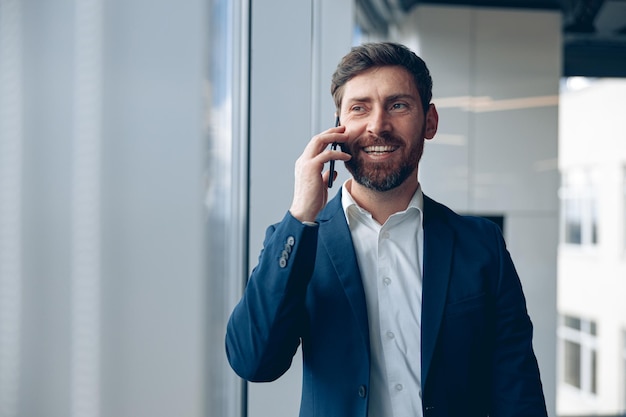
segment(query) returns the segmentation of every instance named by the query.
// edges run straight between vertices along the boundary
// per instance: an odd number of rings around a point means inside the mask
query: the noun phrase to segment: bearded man
[[[432,80],[424,61],[403,45],[388,42],[363,44],[352,49],[340,62],[330,85],[336,108],[339,125],[312,137],[295,164],[295,184],[292,204],[282,221],[268,228],[263,249],[243,295],[229,319],[225,347],[232,368],[246,381],[271,382],[288,370],[298,346],[302,346],[303,378],[300,417],[411,417],[432,416],[473,417],[547,417],[540,376],[532,344],[532,328],[519,278],[498,226],[485,219],[459,215],[424,195],[417,175],[425,141],[435,137],[439,118],[432,99]],[[323,168],[331,160],[343,160],[351,176],[332,200],[327,203],[329,183],[337,174]],[[328,146],[338,142],[340,151]]]

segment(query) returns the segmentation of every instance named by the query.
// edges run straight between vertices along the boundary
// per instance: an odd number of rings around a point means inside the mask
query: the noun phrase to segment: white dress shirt
[[[371,355],[368,417],[422,417],[421,378],[421,323],[423,244],[423,196],[420,186],[405,210],[394,214],[381,226],[370,214],[357,205],[349,193],[350,179],[343,184],[342,204],[351,233],[364,287],[368,315]]]

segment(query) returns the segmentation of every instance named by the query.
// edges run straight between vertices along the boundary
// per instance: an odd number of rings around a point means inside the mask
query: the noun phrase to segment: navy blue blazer
[[[370,362],[369,330],[364,291],[350,233],[341,204],[340,191],[318,216],[318,226],[304,225],[288,213],[281,222],[268,228],[258,264],[251,275],[243,296],[231,315],[226,331],[226,351],[231,366],[240,377],[253,382],[274,381],[289,369],[298,347],[302,345],[303,375],[300,417],[367,417]],[[532,345],[532,328],[520,282],[500,231],[495,224],[482,218],[459,216],[446,207],[424,196],[424,257],[422,322],[422,402],[425,416],[455,416],[530,417],[547,415],[539,372]],[[415,360],[420,360],[420,353],[415,351]]]

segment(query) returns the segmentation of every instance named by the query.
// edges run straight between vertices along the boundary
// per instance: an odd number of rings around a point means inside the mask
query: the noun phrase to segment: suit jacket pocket
[[[487,297],[485,293],[481,293],[479,294],[470,296],[446,305],[445,314],[446,318],[453,318],[461,316],[467,315],[484,310],[487,301]]]

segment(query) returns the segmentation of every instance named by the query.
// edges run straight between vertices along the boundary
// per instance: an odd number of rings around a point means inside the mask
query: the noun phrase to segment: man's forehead
[[[419,93],[412,76],[405,68],[394,66],[390,67],[378,67],[367,70],[351,78],[344,86],[343,100],[351,100],[370,97],[372,95],[382,95],[391,97],[396,96],[411,97],[419,99]]]

